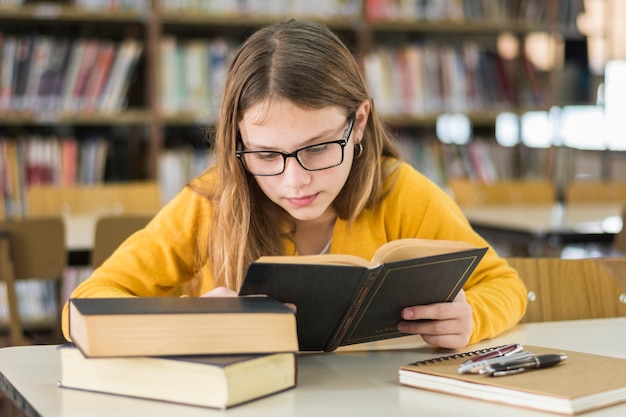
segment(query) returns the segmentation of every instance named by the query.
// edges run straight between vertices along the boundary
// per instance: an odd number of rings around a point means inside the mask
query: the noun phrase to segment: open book
[[[331,254],[304,256],[282,256],[262,257],[250,265],[239,295],[266,294],[285,303],[296,304],[299,349],[305,351],[331,351],[340,346],[385,339],[407,335],[397,330],[397,323],[402,321],[400,313],[404,307],[452,301],[485,253],[488,248],[478,248],[465,242],[419,239],[400,239],[381,246],[370,260],[351,255]]]

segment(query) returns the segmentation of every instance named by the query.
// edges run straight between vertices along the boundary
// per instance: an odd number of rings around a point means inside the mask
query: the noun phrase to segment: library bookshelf
[[[545,2],[540,0],[449,1],[450,8],[439,7],[443,2],[387,2],[378,0],[270,1],[58,1],[0,0],[0,161],[25,177],[7,185],[7,179],[0,177],[0,190],[5,194],[5,212],[9,218],[22,212],[26,193],[16,190],[29,182],[57,182],[66,163],[60,156],[65,146],[79,148],[70,156],[77,176],[60,185],[89,184],[89,181],[163,180],[165,170],[182,172],[181,177],[166,187],[171,191],[206,165],[208,142],[204,130],[215,123],[220,99],[220,88],[230,54],[256,28],[295,16],[325,22],[344,39],[361,64],[377,107],[395,132],[409,132],[411,144],[429,140],[439,113],[464,112],[475,126],[493,127],[496,115],[504,109],[519,113],[530,109],[548,109],[553,104],[552,74],[536,70],[527,62],[507,62],[497,54],[497,39],[501,33],[510,33],[523,44],[525,34],[562,30],[561,5],[572,1]],[[42,164],[55,165],[46,169],[30,169],[28,159],[16,155],[30,155]],[[18,46],[31,45],[26,61],[16,63]],[[94,142],[104,149],[84,151],[91,162],[80,162],[83,147],[92,148]],[[421,4],[421,8],[399,9],[394,4]],[[81,166],[99,169],[80,177]],[[116,59],[126,58],[115,71]],[[414,78],[408,80],[401,75],[408,73]],[[174,191],[163,193],[166,200]]]

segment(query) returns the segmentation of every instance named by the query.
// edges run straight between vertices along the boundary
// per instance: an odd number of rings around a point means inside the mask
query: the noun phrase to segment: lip
[[[301,207],[305,207],[311,205],[316,199],[319,193],[315,193],[317,194],[314,194],[302,197],[297,197],[287,198],[287,200],[292,206],[300,208]]]

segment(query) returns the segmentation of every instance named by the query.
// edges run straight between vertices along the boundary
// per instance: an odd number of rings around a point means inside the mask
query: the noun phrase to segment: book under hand
[[[542,369],[528,370],[518,374],[505,376],[493,376],[470,373],[459,373],[457,369],[473,352],[440,357],[401,366],[399,372],[399,382],[408,386],[521,407],[568,415],[576,414],[626,401],[626,359],[550,348],[524,345],[525,350],[538,354],[562,353],[567,356],[567,360],[555,366]]]
[[[60,387],[112,394],[198,406],[217,408],[226,408],[280,392],[296,386],[297,377],[296,354],[288,352],[251,355],[219,355],[144,357],[87,358],[73,345],[63,345],[59,347],[61,358],[61,374]]]
[[[95,357],[134,356],[193,355],[204,354],[238,354],[278,352],[296,352],[298,348],[295,313],[282,303],[268,297],[208,297],[204,298],[190,297],[157,297],[135,298],[77,298],[69,300],[69,337],[85,356]]]
[[[483,257],[488,248],[478,248],[465,242],[419,239],[400,239],[383,244],[370,260],[351,255],[331,254],[304,256],[283,256],[261,257],[250,265],[240,291],[240,295],[265,294],[282,302],[295,304],[297,308],[297,323],[299,347],[302,351],[331,351],[341,346],[386,339],[408,335],[397,330],[397,324],[402,320],[400,312],[405,307],[452,301]]]

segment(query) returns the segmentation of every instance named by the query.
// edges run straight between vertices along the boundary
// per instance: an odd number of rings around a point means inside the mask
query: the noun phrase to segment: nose
[[[293,188],[298,188],[309,183],[311,178],[311,172],[304,169],[296,159],[295,157],[289,157],[285,159],[285,168],[282,174],[284,182],[289,186]]]

